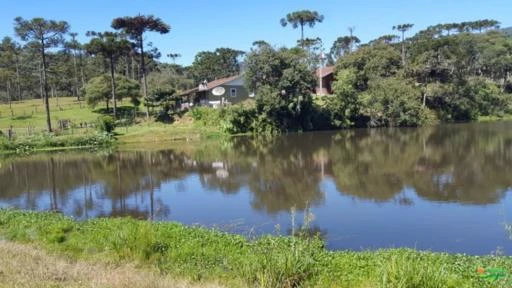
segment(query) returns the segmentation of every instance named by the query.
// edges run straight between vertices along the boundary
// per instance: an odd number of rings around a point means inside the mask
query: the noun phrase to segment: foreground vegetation
[[[195,281],[213,281],[230,286],[285,287],[497,287],[503,287],[511,281],[512,258],[508,257],[490,256],[483,257],[426,252],[402,249],[357,252],[343,251],[327,251],[320,240],[302,237],[270,236],[249,240],[241,236],[198,227],[188,227],[175,223],[150,222],[125,218],[111,219],[97,219],[79,222],[56,213],[26,212],[14,210],[0,210],[0,233],[6,240],[34,244],[71,259],[113,265],[126,265],[130,263],[145,269],[156,269],[162,273]]]
[[[0,254],[4,257],[0,257],[0,288],[23,287],[39,288],[56,287],[76,288],[95,287],[124,288],[136,287],[159,288],[173,287],[180,288],[188,288],[197,287],[208,288],[223,287],[218,285],[209,283],[196,283],[192,284],[187,281],[177,280],[159,273],[153,270],[137,268],[133,265],[110,265],[106,264],[72,260],[65,257],[53,255],[38,247],[0,240]]]

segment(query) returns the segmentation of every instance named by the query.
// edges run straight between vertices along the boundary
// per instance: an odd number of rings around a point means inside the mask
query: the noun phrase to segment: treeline
[[[73,32],[66,21],[56,21],[42,18],[24,19],[18,16],[15,20],[14,30],[18,39],[4,37],[0,45],[0,101],[4,102],[21,101],[25,99],[41,98],[45,101],[51,97],[74,96],[78,101],[86,100],[92,106],[104,102],[113,106],[115,115],[116,101],[129,96],[135,105],[151,100],[150,94],[156,89],[187,89],[195,85],[187,69],[175,64],[166,64],[158,61],[162,53],[150,43],[143,42],[145,32],[169,33],[170,26],[160,19],[153,16],[138,15],[134,17],[121,17],[112,20],[112,31],[87,31],[88,41],[82,44],[78,40],[78,33]],[[167,56],[174,60],[180,55],[170,52]],[[51,131],[51,122],[48,120],[48,130]],[[49,116],[49,106],[46,112]]]
[[[246,57],[246,83],[251,90],[256,92],[256,105],[243,108],[231,108],[224,112],[227,131],[232,133],[253,132],[279,132],[358,127],[401,126],[418,126],[441,122],[456,122],[477,120],[479,116],[502,116],[512,113],[512,38],[498,29],[499,22],[492,20],[442,24],[429,27],[410,37],[405,37],[414,24],[403,24],[392,27],[399,35],[385,35],[362,45],[353,33],[355,29],[349,28],[350,36],[340,36],[334,43],[327,58],[335,68],[335,79],[332,84],[333,96],[313,98],[312,91],[318,81],[313,75],[310,58],[315,50],[306,43],[317,45],[318,41],[299,40],[303,47],[277,49],[262,41],[257,41]],[[314,57],[322,59],[319,53]]]
[[[191,66],[186,67],[158,62],[162,53],[150,43],[144,43],[144,34],[151,32],[165,34],[172,28],[158,17],[141,15],[113,19],[110,31],[88,31],[89,41],[81,44],[67,22],[36,18],[28,20],[18,17],[15,21],[15,31],[21,43],[9,37],[4,38],[0,46],[0,99],[7,101],[65,96],[73,96],[93,106],[104,102],[116,118],[117,101],[128,97],[136,107],[144,102],[146,116],[156,115],[157,120],[168,120],[175,103],[192,99],[179,99],[178,92],[195,87],[197,83],[245,73],[246,85],[257,96],[254,104],[231,107],[216,112],[221,119],[223,129],[230,133],[271,133],[356,127],[399,126],[416,126],[439,122],[471,121],[481,116],[502,116],[512,112],[511,101],[512,37],[499,29],[499,22],[492,20],[439,24],[431,26],[411,36],[407,34],[414,25],[409,23],[394,26],[389,28],[400,35],[388,34],[363,44],[357,36],[355,27],[349,27],[348,34],[338,37],[327,54],[322,53],[324,44],[320,38],[306,38],[304,29],[323,22],[324,17],[315,11],[303,10],[290,13],[280,21],[281,25],[299,29],[301,33],[296,46],[291,48],[275,47],[263,40],[255,41],[248,52],[224,47],[211,51],[200,51]],[[314,98],[314,89],[319,79],[313,74],[317,67],[335,64],[335,80],[332,84],[333,96]],[[168,52],[167,57],[174,60],[181,55]],[[47,129],[51,131],[50,120]]]

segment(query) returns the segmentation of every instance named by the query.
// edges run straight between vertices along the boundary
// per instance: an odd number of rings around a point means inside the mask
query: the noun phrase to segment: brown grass
[[[42,250],[32,246],[3,241],[0,241],[0,287],[12,288],[23,287],[107,287],[111,288],[132,287],[144,287],[148,288],[167,287],[187,288],[192,287],[204,287],[217,288],[222,286],[214,284],[192,284],[186,281],[178,280],[163,276],[155,272],[141,269],[129,265],[117,266],[79,261],[73,261],[52,255]]]

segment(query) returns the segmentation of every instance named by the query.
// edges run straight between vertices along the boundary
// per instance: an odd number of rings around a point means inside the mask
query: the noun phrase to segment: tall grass
[[[114,140],[110,135],[103,133],[91,132],[83,135],[68,135],[58,136],[54,134],[45,133],[17,138],[10,140],[0,134],[0,151],[13,152],[21,154],[39,150],[48,150],[62,148],[105,147],[113,146]]]
[[[505,280],[494,282],[483,280],[476,271],[477,267],[504,267],[510,272],[512,261],[510,257],[452,255],[444,253],[420,252],[414,250],[402,249],[355,252],[351,251],[326,251],[320,239],[289,236],[266,236],[252,240],[236,235],[199,227],[189,227],[175,223],[141,221],[127,218],[97,219],[79,222],[56,213],[27,212],[14,210],[0,210],[0,236],[12,241],[34,243],[52,252],[63,254],[74,259],[81,259],[119,265],[130,263],[158,270],[162,273],[195,281],[212,281],[233,287],[428,287],[504,287]]]

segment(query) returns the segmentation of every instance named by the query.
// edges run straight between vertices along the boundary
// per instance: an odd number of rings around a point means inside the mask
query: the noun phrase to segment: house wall
[[[225,91],[224,95],[220,96],[216,96],[212,94],[212,90],[209,90],[207,95],[208,101],[220,101],[222,97],[224,97],[224,101],[226,101],[232,104],[236,104],[241,102],[250,98],[249,93],[246,87],[242,85],[232,85],[232,81],[229,85],[221,85],[218,87],[222,87],[226,90]],[[231,97],[230,94],[231,88],[233,88],[237,89],[237,96],[235,97]]]

